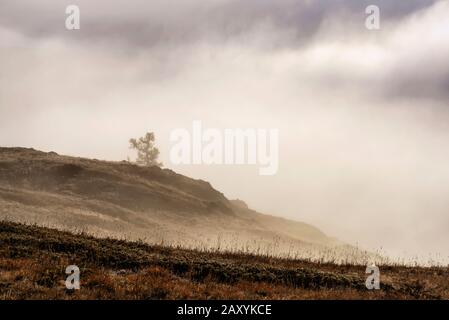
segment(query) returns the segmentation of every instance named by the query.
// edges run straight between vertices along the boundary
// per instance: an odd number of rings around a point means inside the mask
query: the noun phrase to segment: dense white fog
[[[34,1],[2,0],[0,4],[0,146],[22,146],[64,154],[119,161],[135,155],[128,148],[128,139],[154,130],[165,166],[183,174],[208,181],[229,198],[244,199],[254,210],[310,222],[332,236],[371,249],[380,249],[398,256],[418,255],[422,258],[437,254],[443,259],[449,256],[449,1],[376,1],[381,11],[381,30],[365,29],[365,8],[370,1],[261,1],[201,0],[178,1],[77,1],[81,14],[81,30],[68,31],[64,27],[66,1]],[[208,128],[246,128],[279,129],[279,170],[274,176],[260,176],[256,165],[171,165],[169,157],[171,131],[177,128],[191,129],[193,120],[199,120]]]

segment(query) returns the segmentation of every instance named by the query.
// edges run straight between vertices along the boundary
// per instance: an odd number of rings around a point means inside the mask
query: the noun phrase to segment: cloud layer
[[[364,1],[224,0],[150,1],[77,1],[81,11],[81,31],[69,31],[64,28],[65,6],[73,2],[44,0],[38,2],[3,0],[0,5],[0,144],[26,146],[83,156],[121,160],[128,154],[127,139],[154,130],[161,147],[163,160],[168,166],[169,134],[175,128],[191,126],[191,120],[201,120],[205,126],[221,128],[279,128],[281,133],[280,174],[270,178],[261,178],[253,167],[174,167],[176,171],[207,180],[230,197],[243,198],[254,208],[315,223],[337,237],[373,248],[382,246],[396,252],[448,252],[447,191],[449,187],[449,109],[449,5],[447,1]],[[381,29],[373,32],[365,28],[365,6],[376,3],[381,9]]]

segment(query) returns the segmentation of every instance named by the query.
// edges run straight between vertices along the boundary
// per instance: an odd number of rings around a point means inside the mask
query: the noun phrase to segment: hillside
[[[449,299],[448,268],[428,268],[393,266],[381,266],[381,290],[368,291],[365,286],[365,266],[325,264],[315,263],[302,260],[282,259],[259,255],[211,252],[149,245],[139,242],[131,242],[109,239],[100,239],[81,234],[76,234],[39,227],[0,221],[0,300],[5,299],[331,299]],[[80,268],[80,290],[73,291],[65,289],[64,282],[66,278],[65,268],[73,263]]]
[[[19,222],[34,223],[63,230],[80,231],[99,237],[111,237],[132,240],[143,240],[149,243],[179,245],[188,248],[232,250],[256,253],[266,253],[297,258],[315,258],[321,260],[367,260],[366,254],[348,246],[340,246],[316,228],[307,224],[262,214],[252,210],[241,200],[231,201],[205,181],[192,179],[169,170],[156,167],[142,167],[126,162],[112,162],[72,157],[22,148],[0,148],[0,219]],[[341,256],[340,251],[346,252]]]

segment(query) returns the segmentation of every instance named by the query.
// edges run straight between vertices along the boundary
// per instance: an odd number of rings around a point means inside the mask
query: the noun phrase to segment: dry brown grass
[[[0,222],[0,299],[434,299],[449,299],[448,268],[428,268],[397,266],[381,266],[381,291],[368,291],[365,287],[365,266],[355,265],[318,264],[313,262],[234,253],[205,252],[148,245],[143,243],[97,238],[39,227],[7,222]],[[81,271],[81,289],[73,291],[65,288],[65,268],[72,263],[78,265]]]

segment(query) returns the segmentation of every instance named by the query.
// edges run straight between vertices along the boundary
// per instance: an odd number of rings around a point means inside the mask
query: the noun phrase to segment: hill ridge
[[[4,148],[0,149],[0,219],[53,226],[65,230],[81,229],[101,237],[127,237],[131,239],[144,239],[151,243],[169,243],[189,247],[220,248],[245,247],[247,251],[271,251],[281,255],[301,254],[311,256],[315,246],[334,246],[338,244],[317,228],[305,223],[259,213],[251,209],[241,200],[229,200],[208,182],[200,179],[193,179],[177,173],[172,170],[155,167],[143,167],[124,161],[107,161],[60,155],[55,152],[45,152],[27,148]]]

